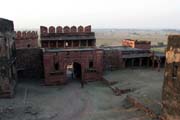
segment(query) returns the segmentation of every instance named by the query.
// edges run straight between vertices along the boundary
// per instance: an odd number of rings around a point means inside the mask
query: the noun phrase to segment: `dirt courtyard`
[[[125,69],[106,73],[105,78],[109,80],[115,80],[119,82],[113,86],[120,88],[134,88],[134,91],[120,96],[115,96],[111,89],[101,82],[93,82],[86,84],[83,90],[80,85],[76,80],[64,86],[42,86],[36,82],[23,82],[19,83],[16,89],[16,93],[15,98],[11,99],[0,99],[0,120],[152,120],[145,113],[133,107],[128,105],[126,101],[126,96],[129,95],[139,98],[144,98],[140,100],[147,102],[147,105],[154,106],[153,101],[161,101],[161,89],[163,81],[163,69],[159,72],[153,69]],[[159,105],[155,110],[159,112],[160,108]]]

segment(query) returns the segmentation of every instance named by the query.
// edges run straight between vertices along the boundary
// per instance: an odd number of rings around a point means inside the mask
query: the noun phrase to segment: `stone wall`
[[[164,81],[162,98],[163,102],[163,115],[165,118],[165,120],[180,120],[180,35],[170,35],[168,38],[168,44],[166,52],[166,59],[165,72],[165,76]]]
[[[66,73],[68,64],[69,65],[73,65],[71,64],[76,63],[80,64],[81,68],[82,80],[87,81],[92,81],[101,80],[102,75],[103,63],[103,57],[102,59],[103,51],[101,50],[97,50],[99,49],[93,50],[87,50],[81,51],[81,49],[74,51],[62,51],[52,52],[48,51],[44,52],[44,56],[43,58],[44,64],[45,82],[45,83],[49,85],[52,84],[62,84],[67,82],[67,75]],[[90,67],[89,64],[91,60],[93,63],[93,64],[90,69]]]
[[[15,40],[16,43],[16,47],[17,49],[26,48],[38,48],[38,35],[36,31],[17,31],[16,34],[16,39],[15,37],[16,41]]]
[[[17,49],[16,54],[17,52],[17,67],[18,77],[19,79],[24,78],[43,78],[43,54],[42,49],[38,48],[33,48],[29,49]]]
[[[121,51],[117,50],[104,50],[103,59],[104,70],[115,70],[120,68],[124,68],[125,66],[125,64],[122,57]]]

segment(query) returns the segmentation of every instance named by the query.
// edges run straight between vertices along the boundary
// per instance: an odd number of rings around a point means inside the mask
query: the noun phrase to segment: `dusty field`
[[[144,30],[138,29],[140,30],[126,29],[95,29],[94,32],[95,30],[97,40],[97,44],[98,46],[103,45],[121,45],[121,41],[124,39],[128,39],[143,40],[151,41],[152,43],[152,45],[157,45],[159,42],[162,43],[166,44],[167,42],[168,35],[173,34],[180,34],[180,31],[172,30]]]
[[[0,120],[152,120],[142,112],[132,107],[125,107],[129,105],[126,100],[126,95],[143,96],[154,96],[153,99],[159,100],[161,91],[160,91],[163,79],[163,71],[159,72],[150,69],[142,70],[141,69],[135,70],[127,69],[111,72],[104,76],[110,80],[117,80],[120,82],[116,86],[123,88],[135,88],[135,91],[121,96],[115,96],[112,91],[105,85],[101,82],[97,82],[89,83],[82,89],[79,83],[75,81],[70,83],[65,86],[40,86],[37,82],[29,83],[20,83],[17,88],[17,93],[15,99],[0,99]]]

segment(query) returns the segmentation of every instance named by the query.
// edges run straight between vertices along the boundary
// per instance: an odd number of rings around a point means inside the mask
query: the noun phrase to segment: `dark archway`
[[[82,73],[81,64],[80,64],[76,62],[74,62],[73,65],[73,71],[75,79],[80,80],[82,79]]]
[[[66,70],[66,75],[67,79],[69,82],[73,80],[76,80],[81,81],[82,79],[82,71],[81,64],[80,64],[76,62],[75,62],[71,64],[69,64],[67,65]]]

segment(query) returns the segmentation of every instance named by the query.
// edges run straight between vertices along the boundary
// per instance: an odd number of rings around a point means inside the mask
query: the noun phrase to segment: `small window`
[[[66,47],[71,47],[72,44],[71,41],[66,41],[65,44]]]
[[[31,47],[29,43],[27,46],[27,48],[30,48]]]
[[[58,71],[59,69],[59,63],[57,62],[58,63],[54,63],[54,67],[55,71]]]
[[[176,80],[177,79],[178,71],[178,66],[174,61],[173,63],[173,67],[172,76],[173,80]]]
[[[93,62],[93,60],[90,60],[89,63],[89,68],[93,68],[94,67]]]

